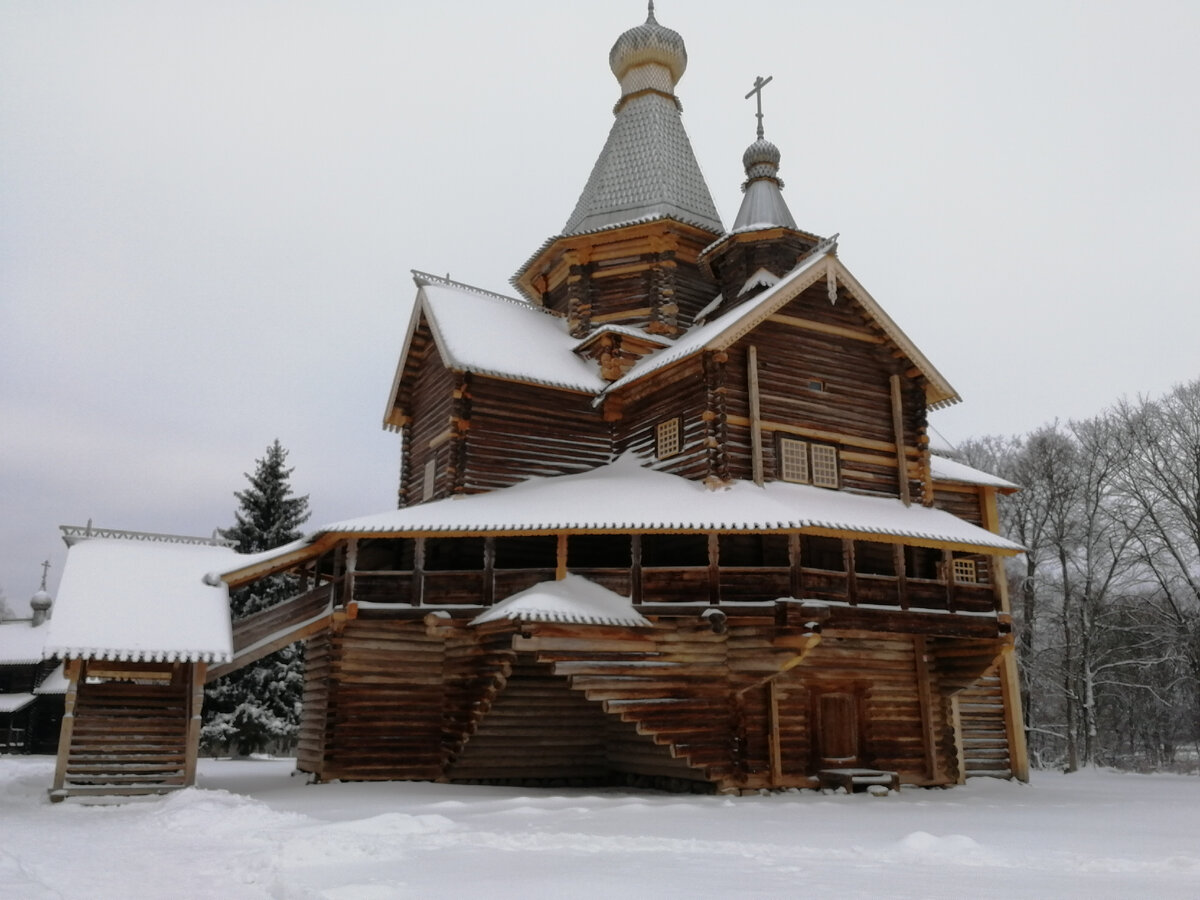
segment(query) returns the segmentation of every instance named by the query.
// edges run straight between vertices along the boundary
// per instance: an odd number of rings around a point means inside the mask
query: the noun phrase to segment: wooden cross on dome
[[[744,96],[746,100],[757,94],[757,136],[759,140],[764,137],[762,104],[761,99],[762,88],[773,80],[773,76],[767,76],[765,79],[761,76],[757,76],[752,90]]]
[[[51,565],[50,561],[46,560],[41,565],[43,570],[41,580],[41,590],[45,590],[48,571]]]

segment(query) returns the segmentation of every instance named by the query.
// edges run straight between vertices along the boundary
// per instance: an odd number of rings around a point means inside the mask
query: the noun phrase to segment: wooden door
[[[827,692],[816,695],[815,712],[816,736],[815,745],[818,768],[833,768],[855,766],[862,763],[859,742],[858,704],[854,694],[849,692]]]

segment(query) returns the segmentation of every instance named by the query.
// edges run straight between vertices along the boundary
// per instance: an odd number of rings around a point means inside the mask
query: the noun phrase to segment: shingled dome
[[[657,63],[669,69],[673,80],[677,83],[686,70],[687,62],[686,50],[682,37],[676,32],[657,23],[651,2],[646,22],[624,32],[613,45],[609,55],[610,67],[618,81],[633,67],[647,63]]]

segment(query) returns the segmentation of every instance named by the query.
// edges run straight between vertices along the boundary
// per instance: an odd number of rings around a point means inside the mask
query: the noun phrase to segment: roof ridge
[[[555,318],[561,318],[552,312],[529,301],[492,291],[472,285],[413,269],[411,273],[416,284],[419,288],[428,285],[438,285],[456,288],[486,298],[502,301],[532,311],[540,312]]]

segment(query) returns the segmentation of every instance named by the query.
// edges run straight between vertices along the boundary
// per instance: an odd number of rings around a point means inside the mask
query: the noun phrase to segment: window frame
[[[680,454],[683,448],[682,421],[681,417],[676,416],[662,421],[657,424],[655,430],[655,459],[664,460]]]

